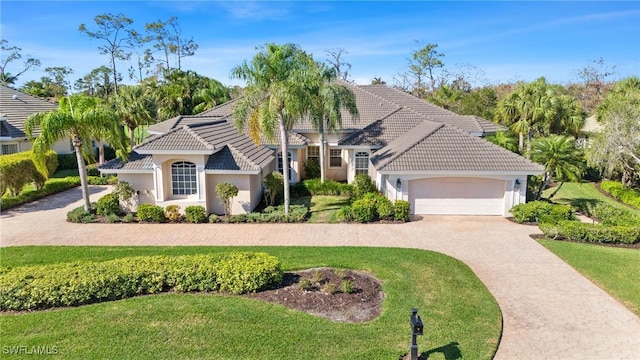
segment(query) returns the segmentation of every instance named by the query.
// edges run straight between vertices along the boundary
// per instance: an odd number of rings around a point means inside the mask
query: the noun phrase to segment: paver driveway
[[[0,246],[35,245],[250,245],[375,246],[406,247],[438,251],[459,259],[468,264],[495,297],[503,313],[503,335],[495,359],[640,359],[640,319],[634,314],[529,237],[529,234],[538,232],[537,228],[514,224],[500,217],[459,217],[431,216],[419,221],[406,224],[382,224],[364,225],[342,224],[240,224],[197,225],[187,224],[125,224],[117,225],[95,224],[72,224],[65,221],[65,212],[80,205],[80,189],[74,189],[33,204],[3,213],[0,220]],[[93,197],[97,198],[109,190],[105,187],[92,187]]]

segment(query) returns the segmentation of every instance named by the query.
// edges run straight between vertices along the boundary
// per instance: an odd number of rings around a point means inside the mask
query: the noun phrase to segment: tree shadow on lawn
[[[461,351],[458,346],[459,346],[459,342],[451,342],[449,344],[423,352],[420,356],[420,360],[427,360],[431,354],[438,353],[443,353],[445,360],[453,360],[462,359],[462,355]]]

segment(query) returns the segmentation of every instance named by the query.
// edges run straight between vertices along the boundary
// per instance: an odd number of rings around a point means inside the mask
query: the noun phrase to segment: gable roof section
[[[137,173],[144,172],[151,172],[153,169],[152,156],[148,154],[140,154],[134,151],[129,153],[128,158],[126,162],[122,162],[121,158],[116,158],[109,161],[103,164],[98,167],[103,172],[107,173],[111,172],[108,170],[117,170],[117,172],[133,172]]]
[[[397,138],[401,136],[427,120],[423,116],[405,108],[400,108],[386,117],[369,125],[360,131],[349,134],[338,141],[339,145],[383,147]]]
[[[24,130],[24,124],[27,117],[32,114],[42,111],[49,111],[59,108],[56,104],[50,102],[27,94],[0,84],[0,114],[6,115],[5,125],[0,129],[2,137],[19,138],[26,138],[26,134]],[[34,134],[35,137],[39,132],[37,129]]]
[[[543,167],[521,156],[454,127],[441,124],[437,126],[430,122],[424,122],[402,136],[389,143],[386,147],[375,153],[371,160],[376,169],[385,172],[403,171],[407,172],[422,171],[501,172],[519,172],[529,174],[539,174],[543,172]]]
[[[366,85],[362,88],[389,100],[403,107],[409,108],[419,114],[423,115],[429,120],[452,125],[473,134],[480,135],[506,130],[506,128],[485,119],[471,115],[460,115],[401,91],[384,85]]]
[[[182,153],[189,152],[211,154],[215,149],[215,147],[203,139],[187,125],[183,125],[162,135],[157,136],[153,136],[144,142],[134,147],[134,150],[141,154],[162,153],[170,152],[175,153],[179,152]]]

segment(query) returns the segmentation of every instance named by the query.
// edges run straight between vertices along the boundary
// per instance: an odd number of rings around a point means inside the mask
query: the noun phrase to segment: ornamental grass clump
[[[45,309],[54,307],[73,306],[127,298],[133,296],[170,291],[188,292],[195,291],[218,291],[223,293],[240,294],[257,291],[270,285],[280,283],[283,275],[279,259],[265,253],[246,253],[242,252],[199,255],[173,256],[144,256],[123,258],[101,262],[83,261],[32,266],[17,267],[12,269],[0,268],[0,311]]]

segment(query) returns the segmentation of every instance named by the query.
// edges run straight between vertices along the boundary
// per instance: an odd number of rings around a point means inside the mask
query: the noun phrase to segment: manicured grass
[[[588,204],[594,205],[598,203],[604,203],[636,214],[640,216],[640,210],[632,208],[604,195],[596,188],[594,183],[589,182],[581,183],[576,183],[566,182],[556,195],[552,199],[554,202],[562,204],[569,204],[577,208],[583,208]],[[543,193],[543,197],[547,198],[556,188],[545,189]]]
[[[336,223],[336,211],[349,204],[349,198],[344,196],[334,196],[316,195],[314,196],[310,196],[293,199],[292,204],[304,204],[310,208],[310,217],[308,222],[313,223]]]
[[[305,247],[18,247],[0,249],[3,267],[84,260],[105,260],[128,256],[198,254],[225,251],[264,251],[280,258],[286,271],[323,266],[364,270],[370,272],[383,282],[385,297],[382,314],[376,320],[359,324],[337,323],[278,305],[237,297],[211,294],[162,294],[59,310],[18,314],[0,315],[1,345],[56,346],[64,358],[151,358],[164,359],[187,358],[240,359],[396,359],[407,352],[410,340],[409,319],[411,307],[418,307],[425,326],[425,335],[419,338],[420,351],[425,352],[455,342],[459,344],[457,349],[467,359],[490,359],[496,350],[501,330],[501,315],[495,300],[467,266],[455,259],[432,252],[408,249],[335,247],[331,248]],[[433,353],[428,359],[445,359],[445,354]]]
[[[540,240],[541,244],[554,253],[585,276],[623,303],[640,317],[640,290],[638,282],[640,278],[640,251],[636,249],[615,248],[589,244],[577,243],[549,240]]]

